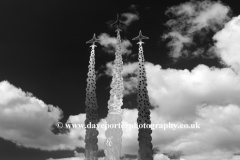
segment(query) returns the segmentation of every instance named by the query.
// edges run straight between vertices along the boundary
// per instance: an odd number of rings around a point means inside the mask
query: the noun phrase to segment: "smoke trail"
[[[122,111],[121,107],[123,104],[123,96],[122,91],[124,90],[122,74],[123,67],[121,66],[123,65],[121,49],[120,44],[121,44],[120,29],[118,30],[117,28],[117,39],[118,41],[117,46],[117,50],[115,54],[115,59],[114,63],[113,76],[112,81],[110,87],[112,88],[110,92],[110,98],[108,102],[108,110],[109,108],[108,114],[106,120],[109,125],[112,124],[119,124],[121,125],[122,119],[121,114],[122,116]],[[105,160],[120,160],[122,145],[122,130],[121,126],[116,126],[115,128],[108,128],[105,132],[106,139],[104,143],[105,151],[104,149],[105,155],[106,155]]]
[[[152,131],[150,127],[146,128],[141,128],[140,124],[141,125],[146,124],[146,125],[150,125],[151,123],[150,116],[150,112],[149,107],[150,109],[150,104],[148,95],[147,86],[146,75],[144,63],[145,60],[144,59],[142,43],[143,43],[140,38],[140,42],[138,42],[139,46],[139,58],[138,56],[139,64],[138,83],[138,93],[137,97],[138,107],[138,116],[137,120],[139,128],[138,138],[139,144],[139,152],[138,150],[139,156],[139,160],[153,160],[153,147],[152,142],[151,144],[152,139],[151,135]]]
[[[95,65],[95,54],[94,47],[96,47],[96,46],[95,44],[94,46],[95,40],[91,46],[92,47],[91,52],[89,64],[88,68],[89,68],[87,81],[86,96],[86,102],[85,100],[86,107],[85,112],[86,110],[86,115],[85,126],[88,126],[92,124],[97,124],[99,120],[98,119],[97,107],[98,108],[97,102],[95,88],[96,90],[96,84]],[[98,139],[97,137],[99,133],[96,128],[90,128],[86,127],[85,144],[85,160],[97,160],[98,144],[97,146]]]

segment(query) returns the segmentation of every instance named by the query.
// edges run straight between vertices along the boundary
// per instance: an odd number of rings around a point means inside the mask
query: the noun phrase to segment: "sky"
[[[57,129],[55,125],[57,122],[68,123],[84,123],[86,117],[85,112],[85,99],[89,58],[91,49],[86,42],[92,38],[94,33],[100,40],[95,50],[97,80],[96,91],[100,124],[104,124],[108,112],[107,103],[110,97],[110,86],[116,43],[116,31],[109,25],[115,21],[118,13],[124,24],[121,34],[122,41],[124,86],[123,111],[123,124],[133,124],[137,119],[137,89],[138,49],[137,41],[131,41],[141,30],[144,36],[150,37],[143,45],[147,82],[147,88],[151,106],[151,122],[155,124],[173,123],[178,124],[191,124],[197,122],[202,126],[198,129],[154,129],[152,135],[152,140],[154,151],[154,160],[240,160],[240,42],[240,14],[237,1],[233,0],[215,1],[193,1],[175,0],[151,2],[147,1],[96,1],[90,0],[72,1],[54,0],[50,1],[42,0],[26,1],[0,0],[0,7],[0,156],[0,160],[83,160],[85,130],[80,128],[62,129]],[[123,159],[137,160],[138,146],[138,129],[123,130],[122,147],[122,153]],[[105,130],[100,128],[98,139],[99,152],[98,158],[104,157],[103,148],[104,134]]]

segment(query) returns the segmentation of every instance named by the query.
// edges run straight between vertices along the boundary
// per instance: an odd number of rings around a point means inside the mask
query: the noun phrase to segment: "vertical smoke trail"
[[[104,143],[105,151],[104,149],[105,155],[105,160],[120,160],[122,145],[122,130],[121,125],[122,117],[122,111],[121,107],[123,104],[123,96],[122,91],[124,90],[122,74],[123,66],[122,55],[120,45],[121,44],[120,29],[117,29],[117,37],[118,41],[117,46],[117,50],[115,54],[115,59],[114,63],[113,76],[112,81],[110,87],[112,88],[110,92],[110,98],[108,102],[108,110],[109,108],[108,114],[106,120],[108,125],[115,125],[114,128],[108,128],[105,132],[106,139]]]
[[[86,102],[85,100],[86,107],[85,109],[86,113],[86,117],[85,124],[86,128],[85,143],[85,160],[97,160],[98,145],[97,144],[98,140],[97,137],[99,133],[96,128],[89,128],[86,126],[97,124],[98,122],[98,116],[97,109],[98,107],[97,102],[95,88],[96,90],[96,84],[95,65],[95,53],[94,48],[97,46],[93,44],[98,41],[95,37],[95,33],[93,39],[87,42],[88,43],[94,43],[89,47],[92,47],[91,52],[89,64],[88,68],[89,68],[87,81],[86,96]]]
[[[138,116],[137,120],[139,128],[138,138],[139,144],[139,160],[153,160],[153,146],[151,142],[152,140],[151,134],[152,132],[151,128],[149,126],[151,125],[150,114],[150,109],[149,111],[150,106],[149,97],[148,97],[146,73],[145,71],[143,49],[142,44],[144,43],[140,40],[143,39],[149,39],[147,38],[142,38],[145,37],[141,35],[141,30],[140,32],[139,39],[140,41],[138,42],[139,46],[139,54],[138,58],[139,62],[138,84],[138,93],[137,97],[138,105]],[[148,127],[143,128],[144,125]]]

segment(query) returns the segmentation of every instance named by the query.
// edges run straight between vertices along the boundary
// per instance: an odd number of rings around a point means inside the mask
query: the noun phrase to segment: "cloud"
[[[240,127],[239,125],[240,119],[238,115],[240,112],[239,106],[231,105],[226,106],[207,106],[200,108],[198,114],[202,117],[195,120],[200,123],[201,129],[192,132],[178,139],[166,148],[164,149],[176,150],[180,150],[186,155],[182,157],[187,160],[193,159],[200,159],[204,160],[211,159],[221,159],[225,158],[228,159],[232,157],[234,152],[240,150],[240,141],[237,136],[240,132]]]
[[[129,7],[129,11],[130,10],[138,15],[138,10],[137,12],[139,5],[133,4]]]
[[[164,39],[169,38],[172,40],[167,44],[170,48],[170,56],[176,59],[182,56],[198,56],[203,54],[201,53],[196,53],[196,51],[202,51],[199,48],[199,42],[195,42],[194,39],[202,39],[206,41],[206,36],[209,30],[216,32],[230,19],[229,15],[230,11],[230,8],[224,5],[220,2],[212,2],[207,0],[203,1],[192,1],[180,4],[181,5],[170,7],[166,12],[166,14],[177,18],[167,21],[166,26],[171,30],[165,33],[162,37]],[[198,49],[194,51],[190,50],[190,46],[194,47],[198,46]],[[192,55],[191,53],[195,53]]]
[[[123,13],[121,14],[125,19],[124,23],[127,27],[128,26],[134,21],[138,20],[139,19],[139,15],[138,14],[128,13]]]
[[[225,6],[219,2],[215,2],[205,1],[201,3],[200,3],[199,7],[200,7],[202,11],[200,11],[196,17],[192,20],[194,26],[191,31],[192,32],[199,30],[206,27],[209,27],[215,30],[216,29],[217,29],[215,25],[218,24],[222,24],[227,20],[229,20],[228,13],[229,11],[229,7]]]
[[[223,63],[227,65],[232,67],[235,71],[240,71],[240,53],[239,55],[240,45],[239,43],[240,39],[240,16],[232,18],[232,20],[225,24],[225,27],[220,31],[214,35],[213,39],[216,40],[215,46],[215,50],[217,54],[222,60]]]
[[[84,157],[69,157],[71,158],[66,158],[54,159],[52,158],[46,160],[84,160]]]
[[[181,52],[184,45],[192,43],[192,38],[190,37],[181,35],[179,32],[173,31],[168,34],[163,36],[164,39],[169,38],[169,37],[173,39],[168,43],[168,46],[172,48],[172,52],[171,56],[175,58],[179,57]]]
[[[202,65],[197,67],[191,71],[170,69],[164,70],[158,65],[147,63],[146,67],[149,95],[151,102],[156,106],[151,112],[151,120],[153,124],[165,124],[169,122],[180,124],[181,123],[191,123],[194,121],[184,121],[184,118],[174,118],[179,116],[185,117],[189,116],[194,118],[192,119],[200,124],[201,129],[178,129],[174,130],[170,129],[153,129],[152,138],[152,142],[155,147],[158,147],[161,152],[155,155],[155,159],[170,159],[169,157],[179,152],[182,159],[189,160],[193,158],[199,160],[216,159],[222,156],[223,158],[234,159],[234,153],[240,153],[240,143],[238,135],[240,134],[240,128],[239,124],[240,120],[239,95],[239,76],[229,68],[221,69],[212,69]],[[33,97],[29,96],[24,92],[5,81],[0,84],[1,95],[0,108],[0,136],[6,139],[11,139],[20,143],[25,146],[33,148],[39,148],[47,150],[79,147],[84,147],[84,142],[77,139],[80,137],[85,137],[85,130],[78,128],[71,129],[68,134],[55,135],[50,132],[50,124],[60,119],[61,111],[57,107],[53,107],[51,112],[47,112],[47,105],[41,101]],[[123,128],[122,146],[122,154],[137,154],[139,148],[137,139],[138,131],[136,128]],[[138,113],[137,109],[124,109],[122,117],[122,124],[132,124],[136,123]],[[71,123],[83,124],[85,119],[85,114],[74,115],[69,117],[68,122]],[[103,149],[103,145],[105,138],[105,128],[99,128],[98,145],[100,149]],[[83,154],[75,153],[76,157],[61,159],[57,160],[81,160]],[[131,68],[131,64],[127,64],[124,71],[125,75],[136,71]],[[105,119],[101,119],[99,124],[106,124]],[[177,102],[169,101],[173,99]],[[191,112],[184,113],[189,110]]]
[[[182,152],[180,151],[171,151],[167,153],[164,153],[164,155],[166,155],[171,159],[178,159],[183,156]]]
[[[62,118],[62,111],[60,108],[45,104],[44,102],[38,99],[31,94],[25,92],[6,81],[1,81],[0,85],[0,137],[5,139],[10,140],[22,146],[31,148],[35,148],[43,150],[51,150],[72,149],[82,143],[78,139],[77,135],[66,134],[62,134],[56,135],[51,132],[51,126],[57,122]]]
[[[10,140],[19,145],[30,148],[35,148],[43,150],[52,150],[71,149],[73,150],[77,147],[84,147],[85,143],[81,140],[79,140],[79,137],[85,137],[85,130],[81,128],[76,128],[70,129],[70,132],[66,134],[59,134],[57,135],[52,133],[51,130],[52,125],[59,121],[62,117],[62,110],[57,107],[51,105],[47,105],[42,101],[33,96],[31,93],[27,93],[18,88],[17,88],[6,81],[2,81],[0,85],[0,137]],[[67,122],[72,123],[84,124],[85,118],[85,114],[80,114],[77,116],[70,116]],[[63,160],[78,160],[82,158],[69,158]],[[75,152],[75,156],[82,156],[82,154]]]
[[[240,156],[234,156],[229,160],[239,160],[240,158]]]
[[[138,159],[138,155],[125,154],[125,155],[121,157],[125,160],[126,158],[126,160],[130,159],[131,160],[135,160],[136,159],[137,160]]]
[[[166,154],[171,157],[176,156],[175,151],[181,151],[183,154],[181,158],[187,159],[190,157],[200,155],[204,156],[205,153],[209,153],[213,151],[217,153],[225,154],[225,157],[233,155],[233,151],[236,152],[240,149],[238,136],[240,132],[240,129],[238,123],[240,120],[238,115],[240,114],[240,109],[237,105],[217,106],[209,105],[207,106],[202,106],[197,108],[196,114],[198,115],[195,120],[200,124],[201,128],[199,129],[179,129],[173,130],[169,129],[165,130],[161,129],[154,129],[152,134],[153,140],[152,139],[153,145],[159,147],[162,153]],[[137,140],[138,130],[133,128],[123,128],[122,146],[123,144],[122,153],[125,154],[137,154],[138,148],[138,142]],[[132,124],[136,123],[137,115],[138,114],[137,109],[130,110],[125,108],[122,117],[123,119],[122,124]],[[153,110],[151,110],[151,120],[153,124],[167,124],[169,121],[164,118],[163,116],[159,116],[160,107]],[[103,144],[105,137],[105,129],[100,128],[99,131],[98,141],[99,148],[103,148]],[[79,116],[75,116],[76,122],[81,124],[81,120],[77,120]],[[106,124],[106,120],[102,119],[99,124]],[[176,123],[180,124],[182,121],[176,121],[171,123]],[[219,133],[216,136],[216,130]],[[220,150],[219,152],[216,150]]]
[[[110,37],[107,33],[103,33],[99,36],[100,42],[100,44],[106,47],[108,47],[110,45],[116,45],[117,44],[117,40],[116,37]]]
[[[225,105],[231,103],[235,104],[240,105],[240,97],[238,96],[240,93],[240,82],[239,75],[234,72],[231,68],[225,68],[221,69],[215,68],[210,68],[204,65],[199,65],[191,71],[187,70],[166,69],[162,69],[160,65],[154,65],[150,63],[145,64],[146,69],[147,81],[148,85],[147,87],[149,94],[151,104],[156,107],[160,108],[159,115],[164,117],[170,120],[178,120],[183,119],[187,120],[193,119],[197,116],[196,111],[198,105],[204,103],[221,105]],[[134,63],[130,64],[124,65],[123,70],[125,89],[125,93],[131,93],[136,92],[137,82],[136,75],[137,77],[137,71],[138,63]],[[106,74],[111,74],[110,70],[112,67],[109,62],[107,66],[107,70]]]
[[[132,93],[135,93],[136,91],[137,85],[137,81],[138,83],[137,77],[131,77],[127,78],[124,78],[124,84],[123,82],[124,86],[123,95],[128,95]]]
[[[123,82],[124,86],[123,95],[128,95],[128,94],[136,92],[137,84],[137,74],[138,70],[137,72],[138,63],[128,63],[124,64],[123,70],[122,75],[123,73]],[[113,69],[114,65],[113,62],[108,62],[106,65],[105,75],[112,76]],[[129,74],[133,75],[135,76],[129,76]]]
[[[71,158],[66,158],[54,159],[52,158],[46,160],[84,160],[84,157],[69,157]],[[98,160],[104,160],[104,158],[98,158]]]
[[[154,156],[154,160],[170,160],[168,157],[162,154],[157,154]]]
[[[83,153],[79,153],[75,151],[74,153],[75,157],[64,158],[56,159],[50,158],[46,160],[85,160],[85,155]],[[104,160],[105,157],[98,157],[98,160]]]
[[[0,137],[11,141],[21,146],[29,148],[33,148],[50,151],[54,150],[58,150],[69,149],[74,151],[77,147],[85,147],[85,144],[83,140],[85,136],[85,130],[81,128],[71,128],[68,133],[64,134],[55,134],[51,131],[51,127],[62,118],[62,110],[59,108],[51,105],[47,105],[42,101],[33,96],[33,94],[25,92],[6,81],[1,81],[0,86]],[[74,116],[69,116],[67,123],[83,124],[86,118],[86,114],[81,114]],[[74,153],[76,157],[61,159],[62,160],[83,160],[83,154],[75,151]],[[104,134],[105,129],[100,129],[100,137],[102,137],[102,141],[98,142],[103,144]],[[100,123],[104,123],[103,119]],[[52,160],[52,158],[48,159]]]
[[[238,137],[240,130],[239,122],[240,122],[239,114],[240,112],[240,108],[234,105],[222,106],[210,106],[200,107],[198,111],[199,118],[195,120],[200,123],[201,129],[181,129],[171,130],[155,129],[152,134],[153,140],[152,139],[153,145],[159,148],[161,152],[157,154],[162,154],[171,159],[177,159],[181,158],[186,160],[190,160],[194,159],[201,160],[214,159],[218,160],[222,158],[230,159],[236,151],[240,151],[240,141]],[[156,114],[158,109],[156,109],[151,112],[151,120],[153,124],[163,123],[167,123],[166,119],[161,118]]]
[[[188,156],[182,160],[193,160],[191,159],[198,160],[210,160],[208,159],[215,160],[239,160],[240,158],[240,156],[232,156],[232,155],[225,152],[214,151],[214,152],[204,154],[200,155],[196,155]]]
[[[158,147],[162,154],[168,155],[169,157],[174,156],[172,153],[182,153],[177,156],[185,160],[198,159],[217,159],[223,156],[230,159],[234,153],[238,153],[240,149],[240,142],[237,136],[240,132],[239,120],[240,108],[240,76],[230,68],[223,68],[221,69],[212,67],[210,68],[204,65],[198,65],[192,70],[162,69],[160,65],[155,65],[148,62],[145,64],[147,79],[147,86],[150,102],[155,108],[151,112],[151,122],[154,124],[162,124],[170,122],[179,124],[184,123],[190,124],[196,122],[200,123],[201,129],[181,129],[171,130],[155,129],[152,134],[153,140],[153,146]],[[138,63],[129,63],[123,65],[123,70],[124,80],[132,87],[125,87],[125,90],[129,90],[128,94],[136,92],[137,82],[136,80]],[[124,152],[137,153],[137,130],[128,131],[129,140],[125,134],[123,138]],[[132,110],[124,110],[123,119],[127,123],[131,123],[135,121],[137,117],[137,109]],[[108,63],[106,74],[110,75],[112,67],[111,63]],[[211,156],[212,151],[216,154]],[[131,116],[131,120],[126,118]]]
[[[79,157],[85,154],[81,153],[80,153],[76,151],[74,151],[74,155],[75,157]]]
[[[117,46],[117,38],[115,37],[111,37],[106,33],[102,33],[98,38],[100,39],[100,43],[103,47],[104,45],[104,50],[109,53],[114,54],[116,52]],[[128,48],[132,46],[131,42],[128,40],[122,40],[120,45],[122,54],[124,54],[129,55],[131,52],[132,51]]]

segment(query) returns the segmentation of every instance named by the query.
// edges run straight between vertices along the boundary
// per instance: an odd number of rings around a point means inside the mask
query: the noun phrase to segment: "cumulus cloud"
[[[174,130],[168,129],[165,130],[161,129],[154,129],[152,135],[153,139],[152,141],[154,146],[158,147],[161,152],[157,155],[164,155],[170,159],[180,159],[190,160],[194,159],[201,160],[213,159],[219,160],[223,158],[227,159],[231,159],[231,157],[234,157],[234,153],[240,151],[240,145],[238,136],[240,132],[239,119],[240,108],[236,105],[218,106],[213,106],[209,105],[209,106],[200,107],[197,113],[199,116],[196,120],[200,125],[200,129],[178,129]],[[157,113],[158,108],[152,111],[151,116],[152,124],[167,123],[167,121],[163,118],[159,118]]]
[[[168,157],[162,154],[157,154],[154,156],[154,160],[170,160]]]
[[[72,157],[68,158],[64,158],[56,159],[50,158],[46,160],[84,160],[84,157]]]
[[[239,160],[240,158],[240,156],[234,156],[231,154],[224,152],[218,151],[214,151],[210,153],[207,153],[199,155],[194,155],[185,157],[183,160],[193,160],[191,159],[198,160],[210,160],[208,159],[215,160]]]
[[[173,156],[173,151],[181,151],[185,155],[189,155],[180,157],[187,160],[198,156],[204,158],[206,155],[206,153],[210,153],[213,151],[217,154],[214,156],[225,154],[226,158],[231,156],[240,149],[238,136],[240,132],[239,124],[240,120],[239,117],[240,111],[239,107],[235,105],[219,106],[208,105],[199,107],[196,111],[197,117],[195,120],[200,124],[201,128],[199,129],[178,129],[174,130],[168,129],[165,130],[161,129],[153,129],[152,135],[153,139],[152,141],[154,146],[158,146],[162,153],[158,153],[164,158],[167,158],[167,156]],[[123,130],[122,145],[123,143],[122,154],[137,154],[138,148],[138,142],[137,140],[138,130],[133,128],[124,128]],[[130,110],[124,108],[122,124],[132,124],[136,123],[137,115],[137,109]],[[164,118],[165,117],[159,115],[160,108],[156,108],[151,111],[151,120],[153,124],[167,124],[169,121]],[[103,129],[99,129],[99,147],[102,148],[103,146],[103,142],[105,138],[104,134],[105,130]],[[101,119],[100,124],[106,124],[105,120]],[[175,121],[174,123],[180,124],[180,122]],[[219,133],[216,137],[216,130]],[[162,156],[163,152],[165,156]]]
[[[167,153],[163,153],[171,159],[178,159],[183,156],[183,155],[182,151],[171,151]]]
[[[231,103],[240,105],[240,99],[239,95],[240,91],[240,82],[239,75],[235,73],[232,69],[228,68],[219,69],[217,68],[210,68],[204,65],[199,65],[191,71],[187,70],[166,69],[162,69],[160,65],[154,65],[150,63],[145,64],[146,69],[147,81],[148,86],[147,87],[149,93],[150,101],[152,105],[160,108],[159,116],[163,116],[171,120],[184,120],[189,120],[197,116],[196,111],[198,105],[204,103],[221,105],[225,105]],[[136,74],[138,63],[132,63],[132,68],[130,64],[124,65],[123,74],[126,78],[123,79],[131,80],[130,77],[132,77],[133,81],[125,81],[132,87],[125,87],[126,93],[133,93],[136,89],[137,85]],[[111,66],[107,65],[108,71],[111,70]],[[110,74],[110,72],[106,72],[106,74]]]
[[[109,53],[114,54],[116,52],[117,44],[117,38],[115,37],[111,37],[106,33],[102,33],[98,38],[100,39],[100,43],[103,47],[104,45],[104,50]],[[131,50],[128,48],[132,46],[131,42],[128,40],[122,40],[120,45],[122,54],[126,54],[127,55],[131,53]]]
[[[216,47],[215,50],[217,54],[222,60],[223,63],[227,65],[232,67],[235,71],[240,71],[240,53],[239,55],[240,47],[240,43],[239,45],[240,39],[240,16],[232,18],[232,20],[225,24],[225,27],[220,31],[214,35],[213,39],[216,40],[215,47]]]
[[[240,142],[238,136],[240,132],[239,120],[240,108],[240,76],[230,68],[210,68],[204,65],[199,65],[192,70],[162,69],[160,65],[155,65],[147,62],[145,64],[147,79],[147,86],[150,102],[155,108],[151,112],[151,122],[157,124],[164,124],[170,122],[178,124],[183,123],[191,124],[190,123],[199,122],[201,129],[185,129],[169,130],[155,129],[152,134],[153,140],[153,145],[159,148],[161,153],[170,158],[174,154],[179,152],[178,157],[187,160],[195,158],[201,160],[219,158],[223,155],[230,160],[234,153],[238,153],[240,149]],[[126,152],[137,153],[137,130],[128,131],[130,138],[124,137],[123,140],[126,139],[123,149],[126,148]],[[138,63],[130,63],[123,66],[123,73],[124,77],[129,79],[131,77],[136,78]],[[131,123],[135,121],[137,117],[137,109],[132,110],[124,110],[123,118],[127,123]],[[127,87],[124,89],[129,90],[128,93],[132,93],[136,91],[137,83],[134,79],[131,83],[132,87]],[[109,62],[106,74],[110,74],[112,67]],[[132,117],[128,121],[127,117]],[[215,155],[210,155],[213,151]],[[216,130],[219,135],[216,135]]]
[[[190,51],[188,47],[191,46],[195,47],[196,45],[194,39],[197,35],[198,39],[200,39],[206,35],[210,29],[215,32],[224,25],[224,23],[230,19],[229,15],[230,9],[226,6],[219,2],[212,2],[207,0],[203,1],[192,1],[180,4],[181,5],[170,7],[166,12],[166,14],[177,18],[169,20],[165,25],[171,30],[163,35],[163,39],[169,38],[172,40],[167,44],[170,48],[170,56],[176,59],[184,55],[184,56],[193,55],[191,56],[202,55],[197,53],[194,50]],[[190,54],[193,52],[195,55]]]
[[[201,129],[187,133],[187,135],[181,137],[171,144],[165,147],[166,150],[170,149],[171,150],[180,150],[186,155],[182,157],[187,160],[194,159],[200,159],[204,160],[211,159],[224,159],[222,158],[228,159],[233,157],[234,151],[240,151],[240,141],[237,135],[239,134],[240,130],[239,122],[240,122],[239,116],[240,110],[239,106],[233,105],[229,105],[225,106],[206,106],[199,109],[198,113],[201,117],[196,120],[200,123]]]
[[[71,158],[66,158],[54,159],[52,158],[46,160],[85,160],[84,157],[69,157]],[[98,160],[104,160],[104,156],[103,158],[98,158]]]
[[[45,104],[44,102],[40,100],[35,97],[30,93],[25,92],[6,81],[1,81],[0,86],[0,137],[11,141],[17,144],[25,147],[51,151],[52,150],[56,150],[69,149],[74,151],[77,147],[85,147],[85,144],[83,140],[85,136],[85,130],[79,127],[77,128],[70,128],[68,133],[64,134],[60,134],[56,135],[51,130],[52,125],[59,121],[62,117],[62,111],[60,108],[50,105]],[[86,114],[78,114],[80,115],[70,116],[66,123],[80,124],[84,124],[86,118]],[[103,147],[103,143],[105,136],[105,129],[100,127],[99,132],[99,146]],[[62,160],[83,160],[84,155],[75,151],[74,153],[76,157],[61,159]],[[107,123],[103,118],[100,123],[101,124]],[[52,160],[52,158],[48,159]]]
[[[236,105],[220,106],[210,106],[200,107],[197,113],[200,116],[195,120],[200,123],[201,129],[178,129],[174,130],[170,129],[162,130],[164,129],[153,129],[152,138],[153,145],[160,148],[161,152],[155,155],[155,159],[159,159],[158,155],[162,158],[168,159],[179,158],[189,160],[193,157],[201,157],[203,158],[208,156],[209,160],[212,157],[216,157],[220,158],[223,154],[225,158],[229,158],[233,157],[233,153],[238,152],[240,149],[238,136],[240,132],[239,119],[240,108]],[[126,154],[137,154],[138,148],[138,142],[137,140],[138,130],[133,128],[134,129],[123,129],[123,145],[122,152]],[[136,122],[137,114],[137,109],[131,110],[124,109],[123,120],[123,124],[132,124]],[[151,111],[151,118],[152,124],[166,124],[169,122],[167,120],[159,116],[158,115],[158,108]],[[210,155],[213,151],[215,154],[211,156]],[[215,135],[217,131],[218,135]]]
[[[222,156],[229,159],[234,159],[234,153],[240,153],[240,142],[238,136],[240,133],[240,128],[239,124],[240,120],[239,96],[239,79],[236,74],[228,69],[211,69],[205,66],[199,66],[190,72],[186,70],[162,70],[160,66],[147,63],[146,67],[149,95],[151,99],[151,103],[155,102],[156,106],[151,112],[151,118],[152,124],[168,124],[168,122],[179,124],[183,123],[180,119],[173,119],[178,115],[177,111],[173,116],[170,110],[174,111],[176,109],[180,111],[179,106],[184,109],[184,101],[197,105],[188,106],[185,111],[191,107],[195,108],[191,114],[195,117],[194,121],[199,122],[201,129],[178,129],[174,130],[170,129],[153,129],[152,138],[153,145],[159,148],[159,153],[155,155],[155,159],[168,159],[177,153],[182,159],[189,160],[193,157],[198,160],[213,159]],[[84,142],[77,140],[85,135],[85,130],[78,128],[70,129],[69,133],[65,135],[55,135],[50,132],[50,123],[59,120],[61,111],[55,107],[52,108],[52,112],[47,112],[47,105],[33,97],[27,95],[21,90],[6,82],[2,82],[0,86],[2,95],[1,96],[0,136],[6,139],[11,139],[20,143],[25,146],[33,148],[39,148],[48,150],[79,147],[84,147]],[[122,151],[123,155],[137,155],[139,149],[137,140],[138,132],[138,128],[123,128],[122,146],[123,145]],[[123,125],[136,123],[138,113],[137,109],[124,109],[122,117],[122,123]],[[71,123],[83,124],[85,119],[85,114],[74,115],[69,117],[68,122]],[[103,145],[105,138],[105,128],[99,128],[98,144],[100,149],[103,149]],[[83,160],[84,155],[74,152],[76,157],[60,159],[54,160]],[[128,64],[125,70],[125,74],[134,72],[134,69],[128,69],[130,64]],[[101,119],[99,124],[106,124],[105,119]],[[176,100],[178,103],[169,102],[170,98]],[[168,113],[165,111],[167,107],[171,108]],[[167,116],[160,115],[163,111]],[[200,105],[204,101],[208,103]],[[192,123],[192,122],[185,121],[184,123]],[[221,93],[224,89],[226,93]],[[182,116],[183,112],[178,113]],[[212,152],[216,154],[211,155]]]
[[[36,148],[44,150],[72,149],[82,143],[78,139],[78,135],[71,134],[62,134],[56,135],[51,132],[52,125],[59,121],[62,117],[62,111],[60,108],[45,104],[44,102],[38,99],[30,94],[25,92],[6,81],[1,81],[0,86],[0,137],[15,142],[19,145],[26,147],[32,148]]]

